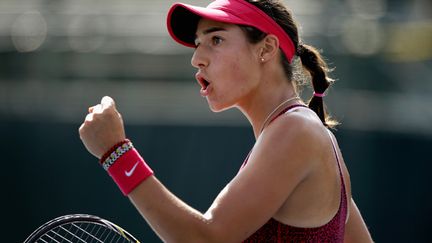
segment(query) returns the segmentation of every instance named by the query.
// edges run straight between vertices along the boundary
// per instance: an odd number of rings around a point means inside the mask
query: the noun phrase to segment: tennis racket
[[[59,217],[51,220],[42,225],[31,234],[23,243],[57,243],[61,242],[70,243],[95,243],[116,242],[121,243],[130,242],[139,243],[139,241],[126,231],[115,224],[109,221],[96,216],[84,214],[72,214]]]

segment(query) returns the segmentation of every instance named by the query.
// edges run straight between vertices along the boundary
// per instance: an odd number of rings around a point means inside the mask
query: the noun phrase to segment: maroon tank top
[[[342,171],[337,152],[333,139],[329,134],[332,144],[337,164],[338,164],[341,181],[341,197],[339,208],[335,216],[327,223],[319,227],[311,228],[304,228],[296,227],[284,224],[272,218],[252,235],[243,242],[247,243],[252,242],[256,243],[259,242],[316,242],[343,242],[344,239],[345,223],[347,215],[347,204],[346,191]],[[307,107],[303,105],[294,105],[285,109],[276,116],[272,121],[281,115],[296,107]],[[242,168],[246,165],[249,155],[248,155],[242,166]]]

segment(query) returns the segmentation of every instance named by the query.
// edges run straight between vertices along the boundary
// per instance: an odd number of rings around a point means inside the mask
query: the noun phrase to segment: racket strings
[[[102,224],[90,223],[68,223],[70,224],[61,225],[49,231],[40,237],[36,242],[45,243],[115,243],[130,242],[129,240],[122,236],[122,234]]]

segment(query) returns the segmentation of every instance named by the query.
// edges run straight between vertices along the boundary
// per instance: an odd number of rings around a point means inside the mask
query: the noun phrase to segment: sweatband
[[[153,175],[153,171],[145,162],[136,149],[132,147],[132,148],[120,156],[108,169],[108,173],[112,178],[118,186],[124,195],[126,196],[132,191],[143,181],[152,175]]]

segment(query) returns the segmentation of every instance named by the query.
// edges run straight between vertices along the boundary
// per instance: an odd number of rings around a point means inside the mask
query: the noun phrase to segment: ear
[[[273,58],[278,56],[279,46],[279,42],[278,38],[274,35],[272,34],[268,34],[262,41],[260,50],[261,52],[259,56],[261,60],[261,62],[264,62],[269,60]]]

